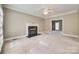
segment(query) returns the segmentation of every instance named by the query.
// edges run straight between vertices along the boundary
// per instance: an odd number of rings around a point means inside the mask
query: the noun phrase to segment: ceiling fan
[[[54,10],[53,8],[44,8],[43,11],[43,15],[47,15],[55,11]]]

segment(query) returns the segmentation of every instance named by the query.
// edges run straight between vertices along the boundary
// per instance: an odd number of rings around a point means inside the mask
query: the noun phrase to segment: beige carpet
[[[29,38],[26,37],[15,40],[10,41],[5,43],[3,47],[3,52],[1,53],[14,54],[21,54],[19,53],[24,54],[30,54],[28,53],[33,54],[50,54],[54,53],[52,54],[57,53],[79,53],[79,42],[74,41],[74,40],[78,40],[78,39],[65,36],[64,36],[60,33],[50,33],[48,34],[44,34]]]

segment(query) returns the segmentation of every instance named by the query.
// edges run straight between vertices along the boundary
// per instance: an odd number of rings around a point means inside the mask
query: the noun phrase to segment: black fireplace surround
[[[28,36],[29,38],[37,35],[37,26],[28,26]]]

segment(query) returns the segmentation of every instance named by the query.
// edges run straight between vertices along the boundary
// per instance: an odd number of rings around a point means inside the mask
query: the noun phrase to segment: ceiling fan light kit
[[[48,15],[48,14],[53,12],[53,8],[45,8],[43,12],[44,15]]]

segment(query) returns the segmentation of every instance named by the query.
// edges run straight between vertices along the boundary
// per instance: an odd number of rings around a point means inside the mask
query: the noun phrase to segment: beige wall
[[[74,14],[71,14],[63,16],[64,22],[64,33],[76,35],[78,34],[78,29],[77,26],[78,28],[78,24],[77,21],[78,23],[77,15],[79,14],[76,13],[72,13]]]
[[[46,33],[51,32],[51,20],[47,19],[44,21],[44,32]]]
[[[66,15],[55,17],[53,17],[49,19],[45,20],[45,31],[47,32],[51,32],[52,30],[52,22],[50,21],[55,20],[61,20],[62,18],[63,22],[63,29],[62,27],[63,32],[67,34],[78,35],[79,29],[78,31],[79,24],[78,13],[73,13],[71,14]]]
[[[78,39],[79,37],[79,9],[78,11]]]
[[[67,34],[79,35],[79,25],[78,27],[79,23],[79,13],[74,13],[62,16],[54,17],[53,17],[49,19],[44,20],[44,19],[37,17],[25,14],[23,14],[23,13],[8,9],[4,8],[4,37],[6,38],[18,36],[27,34],[26,33],[26,28],[25,30],[26,23],[31,22],[38,23],[40,26],[40,32],[44,32],[42,31],[47,32],[51,32],[52,30],[52,25],[51,21],[54,20],[61,20],[62,18],[63,22],[63,32]]]
[[[23,13],[12,10],[5,8],[4,9],[4,38],[8,38],[18,36],[25,35],[26,33],[26,26],[25,28],[26,24],[26,23],[31,22],[38,23],[40,27],[39,31],[42,32],[43,32],[43,28],[45,28],[43,26],[44,20],[41,18],[33,16],[27,14],[23,14]]]

